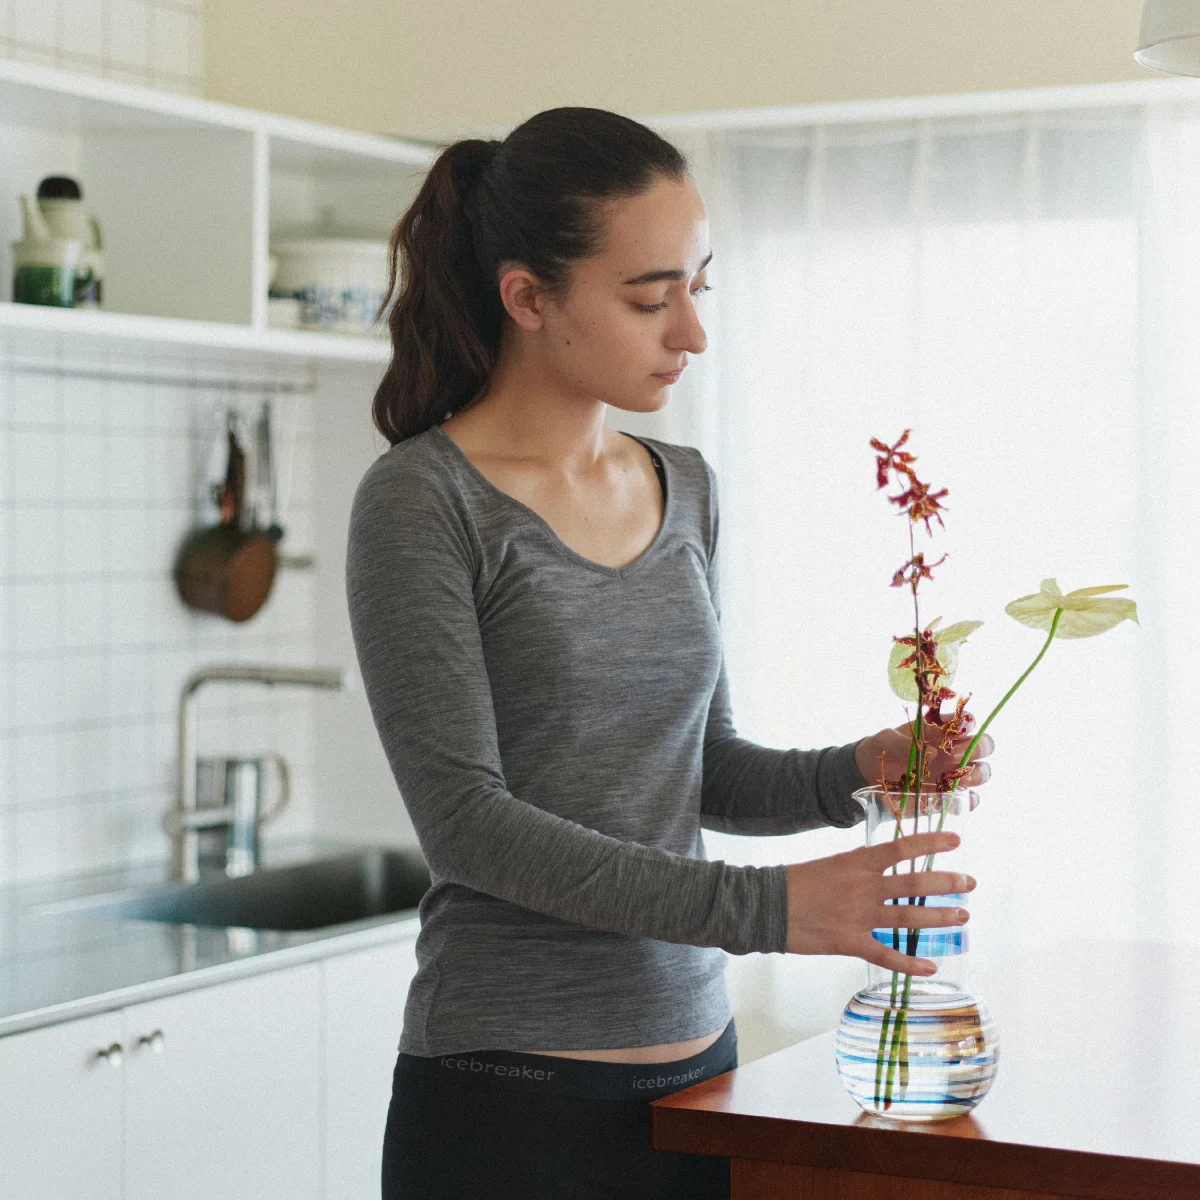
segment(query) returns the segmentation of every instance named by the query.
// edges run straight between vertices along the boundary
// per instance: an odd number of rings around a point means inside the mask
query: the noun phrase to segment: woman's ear
[[[505,262],[500,268],[499,291],[505,310],[518,326],[529,333],[540,329],[544,321],[543,307],[546,301],[538,277],[522,264]]]

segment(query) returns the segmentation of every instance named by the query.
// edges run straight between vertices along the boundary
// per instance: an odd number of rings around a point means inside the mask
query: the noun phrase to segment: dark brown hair
[[[512,130],[503,141],[466,139],[446,147],[433,163],[414,202],[397,223],[389,243],[388,295],[378,312],[383,313],[401,284],[388,318],[393,358],[375,394],[372,412],[375,425],[392,445],[419,434],[470,402],[485,389],[498,354],[505,311],[499,295],[498,266],[513,259],[533,271],[548,294],[561,300],[570,288],[570,264],[602,250],[604,201],[641,194],[660,176],[681,180],[688,172],[687,160],[677,148],[641,123],[607,110],[582,107],[561,107],[540,112]]]

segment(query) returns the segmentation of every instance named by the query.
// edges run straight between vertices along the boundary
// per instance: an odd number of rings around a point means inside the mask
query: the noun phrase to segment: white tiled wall
[[[229,402],[228,394],[180,385],[59,377],[17,369],[18,353],[0,345],[0,883],[166,856],[169,847],[159,819],[173,797],[177,698],[181,682],[193,668],[213,662],[321,663],[314,631],[315,570],[281,569],[265,608],[243,625],[187,609],[175,591],[171,571],[178,543],[193,523],[201,436],[212,404]],[[293,805],[271,830],[274,836],[312,829],[313,721],[334,697],[260,685],[212,684],[200,691],[199,753],[282,752],[295,770]],[[314,399],[309,395],[272,397],[286,552],[311,550]],[[245,393],[234,400],[250,418],[257,414],[263,396]],[[203,376],[245,377],[245,367],[207,365]],[[159,363],[147,358],[131,363],[140,377],[164,374]],[[112,373],[114,363],[94,362],[97,374]]]
[[[0,57],[8,57],[198,95],[203,93],[203,0],[0,0]]]

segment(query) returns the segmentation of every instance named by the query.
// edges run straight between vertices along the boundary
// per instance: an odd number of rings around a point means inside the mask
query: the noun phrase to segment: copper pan
[[[225,480],[220,495],[220,523],[195,530],[184,540],[177,557],[174,576],[179,594],[189,607],[223,616],[235,622],[244,622],[257,613],[269,595],[278,565],[277,541],[268,531],[241,528],[245,484],[245,455],[237,440],[231,413],[228,423],[228,461]]]

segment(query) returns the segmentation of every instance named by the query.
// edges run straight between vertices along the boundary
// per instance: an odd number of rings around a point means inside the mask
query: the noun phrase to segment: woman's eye
[[[666,300],[654,305],[643,305],[639,304],[635,307],[644,312],[654,312],[664,309],[668,306]],[[694,289],[691,294],[694,296],[702,292],[706,292],[712,290],[712,286],[706,284]]]

